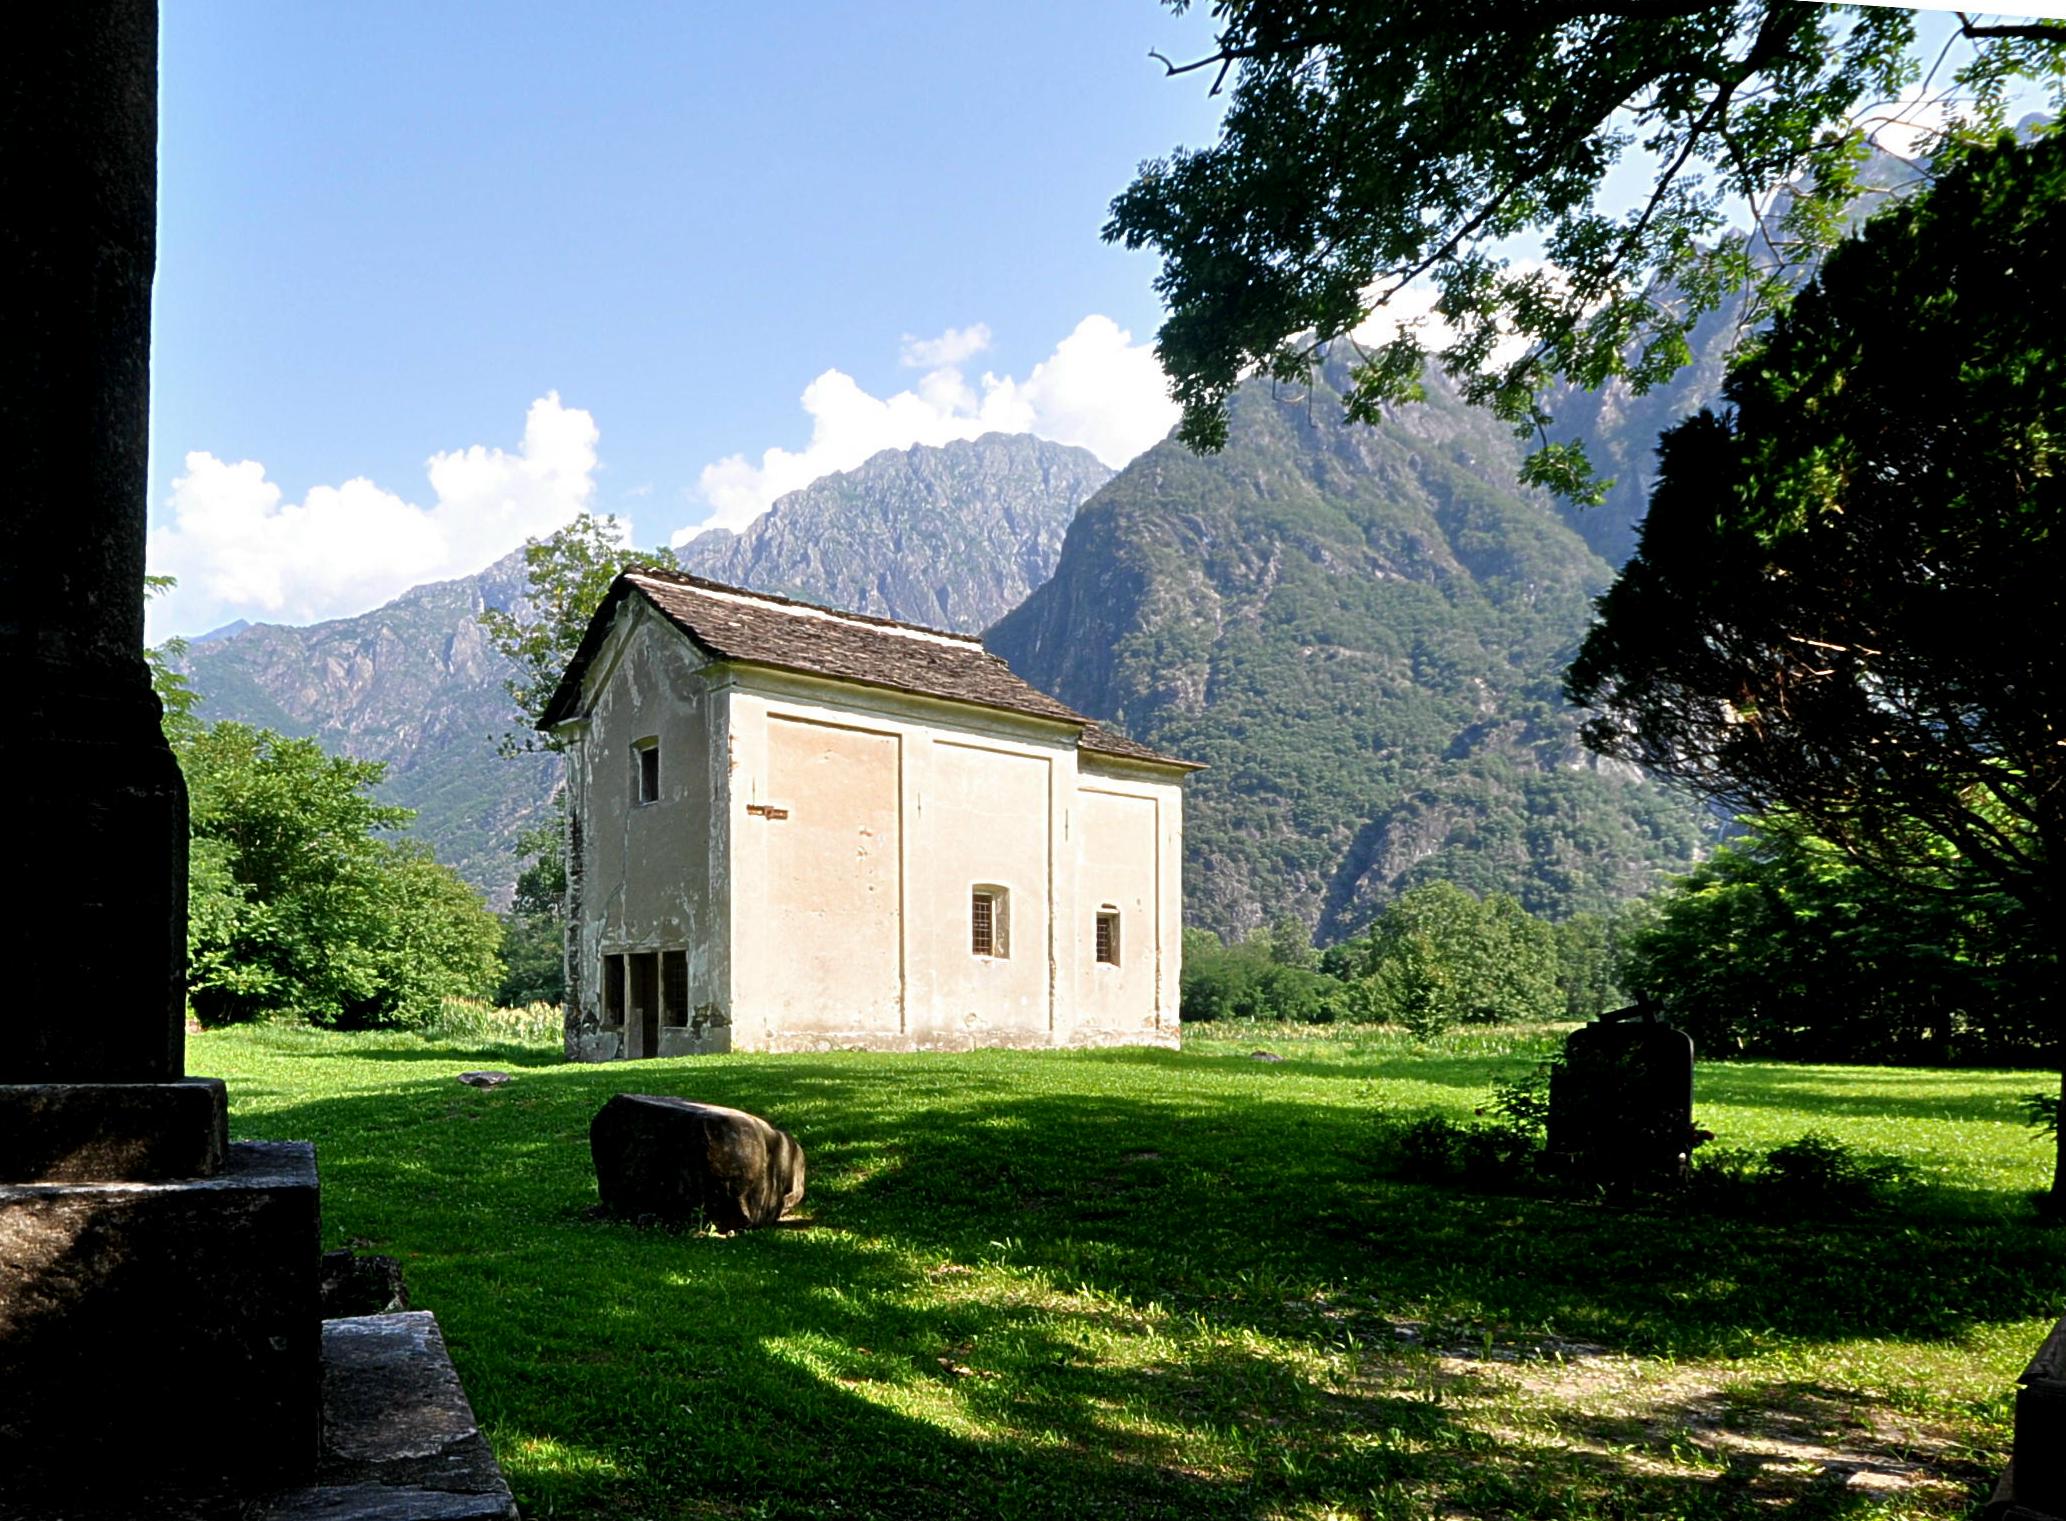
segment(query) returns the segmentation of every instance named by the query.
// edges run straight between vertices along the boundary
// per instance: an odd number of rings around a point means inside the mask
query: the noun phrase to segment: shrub
[[[1862,1156],[1846,1144],[1824,1134],[1812,1132],[1760,1155],[1748,1150],[1707,1148],[1693,1154],[1691,1199],[1713,1213],[1837,1217],[1860,1214],[1888,1203],[1888,1195],[1907,1178],[1906,1170],[1892,1158]]]
[[[1499,1116],[1512,1131],[1541,1140],[1546,1137],[1550,1104],[1549,1090],[1553,1071],[1562,1062],[1560,1057],[1554,1061],[1539,1064],[1528,1073],[1518,1078],[1494,1083],[1491,1097],[1486,1107]]]

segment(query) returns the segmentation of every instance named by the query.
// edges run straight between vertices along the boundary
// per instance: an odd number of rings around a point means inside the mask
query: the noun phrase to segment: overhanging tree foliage
[[[1954,132],[1989,134],[2002,124],[2007,88],[2018,77],[2066,83],[2066,22],[1964,23],[1957,39],[1967,51],[1927,69],[1915,55],[1915,18],[1910,11],[1761,0],[1571,4],[1559,0],[1219,0],[1217,50],[1168,70],[1234,84],[1218,143],[1150,162],[1114,202],[1105,237],[1161,253],[1159,288],[1169,312],[1157,348],[1184,410],[1181,437],[1197,449],[1222,445],[1229,393],[1252,370],[1303,380],[1321,346],[1349,335],[1415,279],[1431,279],[1452,337],[1434,354],[1471,397],[1537,438],[1550,421],[1541,398],[1556,378],[1590,389],[1617,378],[1639,393],[1681,367],[1693,322],[1738,292],[1749,295],[1748,326],[1792,287],[1786,264],[1829,247],[1841,233],[1862,149],[1861,108],[1921,91],[1948,102]],[[1411,327],[1365,352],[1346,405],[1355,418],[1416,395],[1430,348]],[[1532,456],[1530,478],[1583,499],[1603,489],[1575,446],[1557,444]],[[1649,194],[1622,213],[1602,196],[1610,171],[1634,153],[1648,159]],[[1539,236],[1547,266],[1511,263],[1500,246],[1523,232]],[[1762,249],[1730,224],[1765,227]]]
[[[1872,869],[1916,883],[1940,877],[1947,844],[1964,865],[1953,880],[2007,895],[2036,925],[2059,922],[2058,852],[2066,841],[2066,728],[2055,630],[2064,625],[2066,483],[2066,139],[1977,149],[1924,196],[1880,216],[1831,256],[1817,281],[1728,374],[1725,414],[1702,413],[1668,434],[1639,552],[1600,604],[1600,618],[1567,676],[1569,696],[1600,711],[1585,732],[1594,748],[1656,769],[1742,812],[1783,810]]]

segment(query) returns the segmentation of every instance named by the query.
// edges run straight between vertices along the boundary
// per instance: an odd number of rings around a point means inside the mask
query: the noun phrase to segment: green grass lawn
[[[191,1037],[189,1070],[228,1078],[237,1136],[314,1139],[322,1168],[325,1243],[400,1256],[415,1306],[435,1311],[527,1517],[966,1516],[1376,1517],[1965,1516],[2006,1458],[2013,1380],[2066,1302],[2061,1237],[2032,1224],[2026,1196],[2046,1180],[2046,1150],[2021,1123],[2016,1098],[2047,1086],[2040,1074],[1917,1072],[1743,1063],[1700,1068],[1695,1113],[1727,1146],[1768,1147],[1813,1130],[1907,1161],[1919,1183],[1889,1216],[1823,1227],[1443,1190],[1385,1180],[1370,1165],[1378,1110],[1472,1111],[1494,1079],[1522,1073],[1555,1045],[1554,1030],[1472,1030],[1427,1047],[1387,1033],[1219,1027],[1170,1052],[736,1056],[575,1068],[547,1049],[254,1027]],[[587,1122],[619,1090],[683,1095],[757,1111],[798,1136],[810,1159],[802,1219],[733,1239],[595,1220]],[[476,1092],[453,1075],[486,1064],[516,1073],[506,1088]]]

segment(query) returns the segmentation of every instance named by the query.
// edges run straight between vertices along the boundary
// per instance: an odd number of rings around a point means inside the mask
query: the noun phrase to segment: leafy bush
[[[1625,986],[1648,997],[1709,1056],[1752,1055],[1811,1061],[2006,1064],[2044,1056],[2050,1045],[2044,1004],[2058,965],[2047,936],[2001,893],[1983,890],[1949,846],[1940,848],[1928,885],[1900,886],[1851,863],[1837,847],[1782,816],[1750,821],[1749,831],[1658,898],[1654,916],[1627,936],[1615,976]]]
[[[1865,1156],[1824,1133],[1812,1132],[1761,1154],[1740,1149],[1704,1149],[1693,1154],[1691,1198],[1710,1212],[1834,1218],[1856,1215],[1887,1204],[1891,1192],[1909,1178],[1906,1169],[1895,1159]]]
[[[1553,1070],[1562,1063],[1560,1058],[1539,1064],[1528,1073],[1518,1078],[1495,1082],[1487,1108],[1501,1117],[1507,1128],[1539,1140],[1546,1136],[1550,1105],[1550,1086]]]
[[[1361,936],[1331,950],[1323,964],[1348,985],[1346,1002],[1359,1018],[1402,1025],[1425,1039],[1459,1022],[1495,1022],[1548,1018],[1562,1013],[1569,999],[1559,986],[1565,963],[1556,932],[1510,897],[1495,892],[1482,899],[1453,883],[1437,882],[1413,888],[1398,899]]]
[[[1335,979],[1316,969],[1302,926],[1278,925],[1228,947],[1209,931],[1185,929],[1180,1017],[1191,1024],[1231,1019],[1317,1023],[1330,1023],[1343,1015],[1342,989]]]

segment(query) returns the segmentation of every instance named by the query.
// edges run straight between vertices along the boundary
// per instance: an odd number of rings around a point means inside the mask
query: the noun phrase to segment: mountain
[[[1662,383],[1638,396],[1619,378],[1592,392],[1563,384],[1553,391],[1547,406],[1554,420],[1551,437],[1583,441],[1596,471],[1614,480],[1599,507],[1560,507],[1566,522],[1617,570],[1632,555],[1656,476],[1656,449],[1660,434],[1718,400],[1728,361],[1744,340],[1746,299],[1736,294],[1699,318],[1687,335],[1687,362]],[[1859,196],[1844,219],[1853,231],[1869,216],[1929,181],[1918,164],[1876,147],[1858,165]],[[1783,190],[1769,205],[1749,249],[1753,266],[1762,274],[1778,271],[1795,292],[1819,269],[1819,261],[1783,263],[1793,240],[1784,223],[1793,201]],[[2017,125],[2020,133],[2031,132],[2046,119],[2033,114]]]
[[[1050,575],[1076,509],[1113,473],[1086,450],[1021,435],[991,433],[971,441],[882,451],[856,469],[832,475],[784,496],[743,532],[707,531],[676,551],[683,569],[712,579],[845,609],[964,632],[979,632],[1011,610]]]
[[[182,665],[200,693],[203,719],[231,718],[319,741],[327,748],[389,765],[382,798],[418,810],[412,831],[499,904],[507,902],[519,864],[510,851],[518,832],[541,815],[561,774],[556,756],[501,757],[498,741],[518,725],[503,685],[512,668],[485,642],[476,620],[483,607],[510,607],[527,589],[520,552],[474,576],[420,586],[368,614],[306,627],[229,625],[191,643]],[[785,496],[742,534],[703,534],[681,551],[684,567],[718,579],[910,621],[976,631],[1003,615],[1051,572],[1070,518],[1111,472],[1087,451],[1021,436],[991,434],[972,441],[880,453],[861,466]]]
[[[1166,441],[1128,465],[1078,512],[1052,579],[989,631],[985,642],[1034,685],[1156,747],[1209,765],[1191,784],[1187,813],[1186,919],[1221,932],[1242,932],[1283,911],[1299,915],[1325,938],[1353,932],[1401,889],[1435,878],[1515,893],[1530,909],[1554,915],[1609,906],[1688,866],[1708,833],[1703,814],[1679,798],[1584,751],[1557,684],[1611,570],[1547,499],[1518,487],[1519,447],[1508,429],[1437,382],[1428,400],[1370,427],[1342,423],[1338,363],[1310,393],[1253,381],[1234,396],[1226,450],[1204,458]]]
[[[369,614],[303,627],[260,625],[190,646],[183,666],[200,695],[203,719],[231,718],[318,741],[328,749],[388,764],[382,799],[418,810],[411,831],[499,903],[506,902],[518,868],[510,848],[518,831],[540,816],[559,778],[558,757],[535,755],[506,759],[497,754],[499,738],[516,725],[503,684],[509,665],[487,645],[476,620],[484,606],[509,607],[526,589],[521,554],[514,552],[475,576],[418,586]]]

